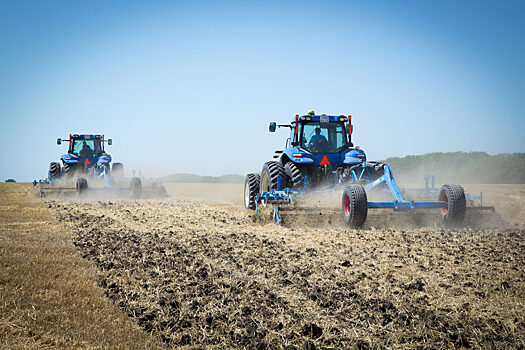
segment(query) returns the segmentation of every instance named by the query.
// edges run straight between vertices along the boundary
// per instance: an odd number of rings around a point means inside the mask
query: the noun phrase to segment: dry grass
[[[159,342],[127,318],[104,294],[104,290],[96,285],[96,272],[92,263],[81,258],[71,241],[71,232],[58,224],[47,206],[40,200],[27,194],[32,185],[22,184],[0,184],[0,348],[162,348],[163,344]]]

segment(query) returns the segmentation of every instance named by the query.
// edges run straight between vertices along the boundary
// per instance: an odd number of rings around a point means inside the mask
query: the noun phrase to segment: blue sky
[[[66,146],[56,146],[55,139],[72,133],[103,133],[115,141],[108,149],[114,160],[123,162],[127,170],[138,169],[151,176],[182,172],[215,175],[258,171],[277,149],[281,149],[288,134],[283,130],[271,135],[267,130],[268,121],[289,122],[293,116],[314,108],[317,113],[353,115],[354,142],[366,150],[369,159],[447,151],[484,151],[490,153],[525,152],[525,66],[525,25],[522,18],[525,8],[522,2],[500,1],[296,1],[225,2],[169,1],[0,1],[0,179],[30,180],[46,176],[48,165],[66,151]]]

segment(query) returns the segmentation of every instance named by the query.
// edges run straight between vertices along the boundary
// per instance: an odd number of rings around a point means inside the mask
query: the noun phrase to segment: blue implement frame
[[[393,199],[392,201],[380,202],[368,202],[368,208],[373,209],[377,208],[392,209],[395,211],[408,211],[420,208],[448,208],[448,201],[408,201],[404,200],[403,196],[393,177],[392,169],[388,166],[384,165],[384,174],[378,178],[372,181],[370,173],[366,165],[359,171],[352,170],[352,174],[351,183],[362,183],[366,192],[369,192],[383,183],[386,184]],[[289,188],[281,189],[281,179],[278,178],[277,185],[277,189],[257,194],[255,198],[255,202],[257,218],[260,219],[258,204],[261,203],[265,208],[268,203],[274,205],[273,216],[273,221],[279,224],[282,222],[279,212],[279,205],[294,204],[295,200],[294,198],[308,192],[310,193],[331,191],[340,187],[344,187],[344,184],[339,184],[336,172],[334,170],[334,185],[330,186],[326,188],[313,190],[308,188],[308,179],[306,176],[303,189],[297,189],[293,190]]]

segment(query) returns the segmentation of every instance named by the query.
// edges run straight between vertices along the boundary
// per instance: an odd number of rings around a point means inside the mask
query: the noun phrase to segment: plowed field
[[[100,306],[74,302],[76,294],[55,292],[63,285],[76,284],[75,270],[96,283],[95,290],[102,295],[145,334],[150,334],[161,343],[144,345],[148,338],[140,334],[136,347],[185,346],[197,348],[359,348],[524,348],[525,341],[525,235],[523,186],[484,187],[487,204],[495,204],[503,219],[496,224],[447,229],[436,220],[404,224],[404,217],[376,222],[372,216],[360,231],[344,227],[337,215],[324,221],[314,214],[278,227],[269,220],[256,221],[254,213],[241,208],[242,185],[174,185],[167,188],[171,198],[155,200],[93,200],[81,202],[72,200],[36,199],[30,192],[12,189],[19,184],[2,186],[2,235],[0,240],[4,262],[2,266],[4,304],[0,324],[3,336],[12,338],[4,344],[31,344],[27,339],[47,337],[47,342],[33,344],[94,347],[97,337],[86,343],[70,340],[76,327],[81,327],[77,314],[69,312],[69,323],[59,327],[52,323],[62,297],[69,307],[89,310],[90,317],[105,315]],[[59,237],[60,248],[44,247],[47,255],[71,251],[74,255],[51,259],[39,273],[53,280],[54,263],[67,268],[69,261],[81,261],[70,266],[67,279],[41,285],[31,293],[39,295],[55,295],[53,305],[17,306],[16,295],[32,284],[20,285],[12,275],[13,239],[31,240],[33,254],[41,249],[38,242],[45,230],[47,237]],[[49,229],[27,231],[23,225],[13,225],[10,219],[22,211],[27,219],[43,224]],[[30,311],[41,321],[36,329],[31,318],[20,316],[15,329],[11,320]],[[104,335],[101,347],[117,343],[128,349],[131,343],[113,338],[110,344]],[[55,333],[60,335],[60,341],[51,342]],[[110,328],[109,318],[99,321]],[[107,329],[100,334],[113,334]]]
[[[279,227],[268,221],[255,222],[255,215],[239,206],[242,188],[234,185],[176,185],[167,190],[173,197],[165,200],[67,202],[50,200],[49,205],[59,221],[67,226],[82,257],[95,263],[98,268],[99,282],[108,297],[138,324],[170,345],[265,348],[378,348],[523,347],[525,343],[525,230],[519,215],[507,219],[502,227],[448,229],[437,223],[418,227],[384,223],[376,228],[370,220],[363,230],[346,229],[335,217],[332,225],[319,225],[314,217],[302,223]],[[514,210],[522,213],[524,201],[516,195]]]

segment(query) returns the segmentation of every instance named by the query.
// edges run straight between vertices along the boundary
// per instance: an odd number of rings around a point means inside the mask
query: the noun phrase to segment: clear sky
[[[153,176],[181,172],[214,175],[259,171],[276,149],[282,149],[288,132],[268,133],[268,121],[286,122],[312,108],[318,113],[353,115],[354,143],[365,149],[370,160],[430,152],[483,151],[491,154],[525,152],[525,2],[519,1],[204,1],[0,1],[0,181],[11,178],[21,181],[45,177],[50,163],[66,152],[67,145],[56,146],[56,138],[75,133],[103,133],[115,143],[107,148],[115,161],[122,161],[127,169],[142,169],[143,174]]]

